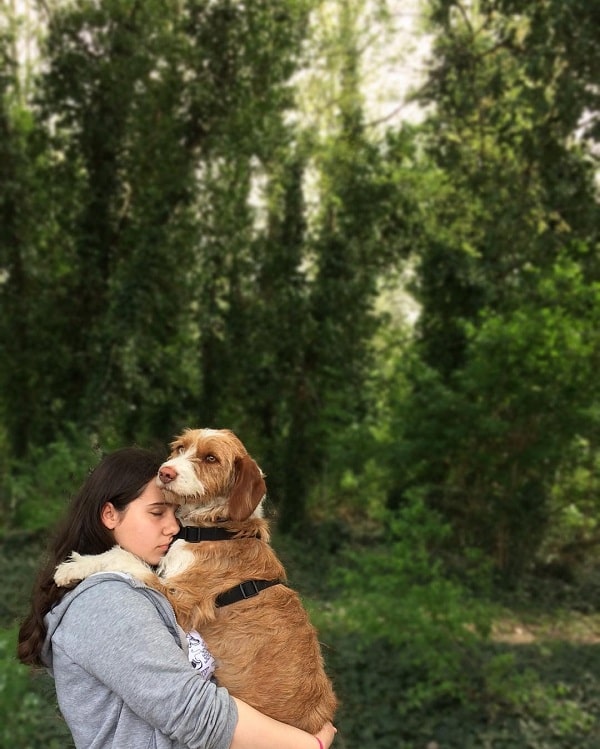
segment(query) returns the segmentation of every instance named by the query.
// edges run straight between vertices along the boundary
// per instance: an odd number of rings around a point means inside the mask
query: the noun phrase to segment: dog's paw
[[[167,553],[160,562],[157,571],[159,577],[164,578],[173,577],[184,572],[193,566],[195,558],[194,552],[190,550],[190,545],[182,540],[176,540]]]
[[[54,576],[54,582],[59,587],[68,587],[73,584],[82,580],[91,573],[86,571],[85,557],[77,552],[73,552],[68,559],[57,566]]]
[[[155,576],[149,565],[131,553],[117,546],[116,546],[107,551],[96,555],[82,555],[76,552],[72,552],[68,559],[57,566],[53,579],[58,587],[67,587],[83,580],[93,574],[100,572],[117,572],[126,573],[145,582]]]

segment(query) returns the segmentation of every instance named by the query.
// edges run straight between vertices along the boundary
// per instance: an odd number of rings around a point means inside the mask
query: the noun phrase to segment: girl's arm
[[[326,724],[316,737],[292,726],[285,724],[266,716],[240,700],[233,698],[237,706],[238,712],[238,719],[230,749],[329,749],[335,735],[336,730],[331,723]]]

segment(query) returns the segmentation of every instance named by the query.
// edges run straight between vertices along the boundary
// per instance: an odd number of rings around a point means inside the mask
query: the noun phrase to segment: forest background
[[[0,647],[0,746],[21,749],[70,745],[47,677],[32,678],[14,659],[16,630],[47,536],[75,488],[102,453],[131,442],[161,449],[185,426],[229,427],[238,433],[266,473],[278,548],[320,631],[325,657],[341,699],[336,745],[343,749],[590,748],[600,746],[599,484],[600,278],[598,183],[600,70],[600,0],[426,0],[416,3],[357,0],[143,0],[12,1],[0,9],[0,562],[3,578]]]

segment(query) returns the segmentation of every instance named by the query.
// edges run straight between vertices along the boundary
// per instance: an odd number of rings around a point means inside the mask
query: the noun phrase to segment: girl
[[[128,575],[110,572],[95,574],[70,591],[54,585],[54,569],[74,551],[84,554],[100,554],[118,544],[153,566],[158,564],[179,529],[173,507],[165,503],[155,480],[162,458],[140,448],[124,448],[105,457],[87,479],[73,501],[64,524],[50,550],[49,558],[34,587],[31,609],[19,631],[18,657],[24,664],[46,667],[54,678],[59,706],[79,749],[318,749],[328,749],[337,730],[329,723],[315,736],[263,715],[202,676],[188,661],[186,636],[177,625],[172,608],[164,597]]]

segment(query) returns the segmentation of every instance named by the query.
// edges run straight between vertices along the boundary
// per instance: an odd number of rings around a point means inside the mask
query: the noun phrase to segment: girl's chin
[[[165,548],[158,551],[145,560],[150,564],[155,566],[159,564],[166,554],[168,550],[168,547]]]

